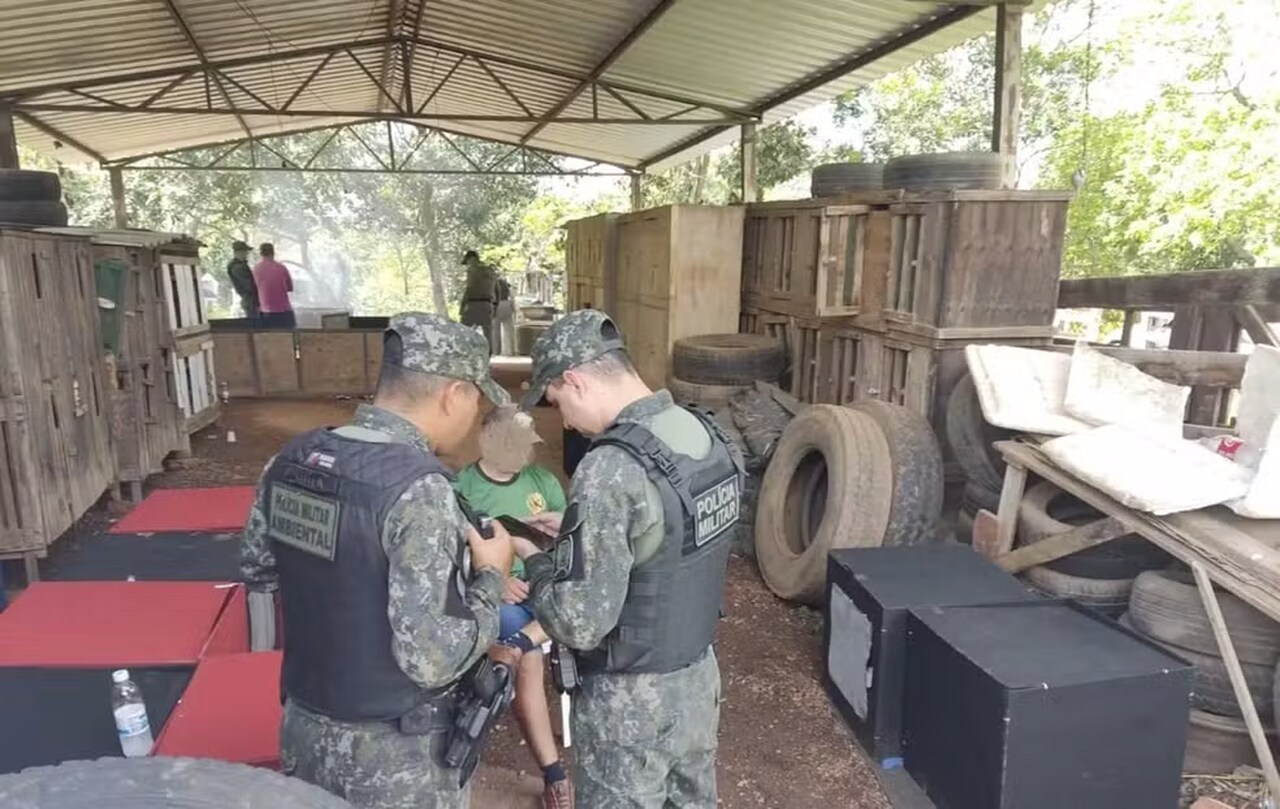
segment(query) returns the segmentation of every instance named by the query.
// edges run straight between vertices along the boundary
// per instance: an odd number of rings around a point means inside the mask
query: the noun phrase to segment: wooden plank
[[[1060,469],[1036,448],[1016,442],[997,442],[996,447],[1008,462],[1020,465],[1087,503],[1099,511],[1120,521],[1129,532],[1139,534],[1186,564],[1202,563],[1214,582],[1274,619],[1280,622],[1280,520],[1250,520],[1236,516],[1223,506],[1164,517],[1142,514],[1124,506],[1111,497]]]
[[[253,363],[254,355],[251,332],[237,332],[218,330],[213,333],[215,363],[220,372],[221,381],[227,384],[230,395],[237,397],[253,396],[258,395]]]
[[[254,334],[253,349],[259,373],[258,378],[259,391],[261,395],[274,395],[296,393],[301,389],[298,366],[295,355],[294,333],[290,332],[258,332]]]
[[[1012,549],[1016,535],[1020,503],[1025,492],[1028,473],[1026,467],[1009,462],[1007,466],[997,514],[999,526],[996,545],[992,548],[990,558],[997,559],[1006,554]]]
[[[1255,751],[1262,766],[1271,795],[1280,795],[1280,774],[1277,770],[1276,763],[1242,668],[1229,634],[1219,601],[1204,565],[1198,562],[1192,564],[1191,568],[1223,661]]]
[[[1156,349],[1129,349],[1106,346],[1091,346],[1105,354],[1133,365],[1146,373],[1171,383],[1190,386],[1229,388],[1239,387],[1248,357],[1242,354],[1225,352],[1164,350]],[[1069,353],[1074,349],[1069,345],[1047,345],[1045,349]]]
[[[1255,344],[1280,347],[1280,340],[1269,322],[1261,315],[1257,306],[1251,305],[1236,307],[1235,314],[1236,320]]]
[[[996,559],[997,564],[1010,573],[1016,573],[1029,568],[1044,564],[1095,546],[1103,544],[1127,534],[1127,529],[1118,521],[1111,517],[1107,517],[1041,540],[1033,544],[1018,548]]]
[[[1162,275],[1127,276],[1064,280],[1059,285],[1058,307],[1067,309],[1088,308],[1136,309],[1171,309],[1186,305],[1280,304],[1280,268],[1256,268],[1258,269],[1199,271]]]
[[[312,332],[300,331],[298,335],[299,367],[302,394],[336,394],[359,395],[373,392],[366,386],[365,335],[360,332]]]

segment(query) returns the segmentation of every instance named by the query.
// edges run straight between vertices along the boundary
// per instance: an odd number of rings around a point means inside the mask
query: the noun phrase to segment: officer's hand
[[[484,539],[473,526],[467,525],[467,539],[471,553],[472,567],[475,571],[485,567],[491,567],[506,576],[511,567],[514,554],[511,537],[504,527],[495,519],[492,523],[493,535],[492,539]]]
[[[524,581],[513,576],[508,576],[505,582],[503,600],[509,604],[517,604],[527,600],[529,593],[529,585]]]
[[[559,535],[563,514],[558,512],[543,512],[538,514],[532,515],[525,519],[525,522],[553,535]]]
[[[523,655],[520,649],[498,643],[489,646],[488,654],[491,660],[495,663],[502,664],[506,666],[514,672],[518,669],[520,661]]]
[[[540,548],[530,540],[524,537],[514,536],[512,537],[514,553],[522,559],[526,559],[533,555],[542,552]]]

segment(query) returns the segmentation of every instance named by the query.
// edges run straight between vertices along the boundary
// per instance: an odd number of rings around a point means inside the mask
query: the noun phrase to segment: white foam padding
[[[1195,510],[1242,498],[1249,492],[1252,476],[1249,470],[1193,441],[1163,437],[1133,431],[1118,425],[1108,425],[1045,442],[1042,449],[1058,466],[1131,508],[1159,516]]]
[[[1180,438],[1183,433],[1183,425],[1190,388],[1168,383],[1149,375],[1132,365],[1108,356],[1082,342],[1077,342],[1072,356],[1063,407],[1068,415],[1094,425],[1118,424],[1139,432],[1146,432],[1171,438]]]
[[[1089,430],[1095,426],[1069,415],[1065,408],[1065,398],[1072,357],[1063,353],[1000,345],[969,345],[964,351],[986,421],[996,426],[1019,432],[1058,436]]]
[[[1248,446],[1261,451],[1251,486],[1246,496],[1227,505],[1240,516],[1258,519],[1280,519],[1280,349],[1264,346],[1256,346],[1248,361],[1241,387],[1237,421],[1239,438]]]

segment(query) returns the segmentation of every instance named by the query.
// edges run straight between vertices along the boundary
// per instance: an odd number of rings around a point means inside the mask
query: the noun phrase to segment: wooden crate
[[[302,329],[287,331],[219,327],[213,331],[209,350],[210,364],[216,361],[221,381],[227,383],[230,396],[247,398],[328,395],[362,395],[374,393],[381,367],[383,329]]]
[[[109,404],[103,387],[98,306],[87,240],[79,237],[3,230],[0,234],[0,467],[0,555],[42,555],[46,547],[92,506],[113,480],[115,467],[109,428]]]
[[[611,313],[616,307],[617,227],[618,214],[605,213],[569,222],[565,226],[567,231],[566,254],[566,300],[568,309],[597,308]]]
[[[748,206],[744,230],[743,305],[805,317],[848,319],[860,328],[894,328],[932,339],[1015,339],[1052,336],[1069,193],[1058,192],[989,191],[908,193],[879,191],[810,201],[762,203]]]
[[[736,332],[739,326],[743,209],[739,207],[671,206],[617,216],[615,223],[617,264],[613,281],[606,280],[616,291],[615,303],[607,309],[625,336],[628,350],[642,378],[652,387],[665,387],[670,372],[672,343],[683,337],[703,334]]]
[[[865,205],[833,205],[821,200],[792,203],[771,203],[747,206],[744,225],[743,282],[744,303],[801,317],[856,317],[866,326],[879,320],[883,306],[889,249],[889,215]]]
[[[891,223],[885,318],[892,328],[933,339],[1017,339],[1052,337],[1069,196],[1042,192],[1005,192],[990,197],[941,201],[909,201],[888,207]]]

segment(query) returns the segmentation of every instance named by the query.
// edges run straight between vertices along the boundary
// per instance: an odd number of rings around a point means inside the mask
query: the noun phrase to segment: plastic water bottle
[[[153,741],[145,705],[139,688],[130,678],[129,670],[121,669],[113,672],[112,707],[124,757],[143,757],[149,754],[153,745]]]

